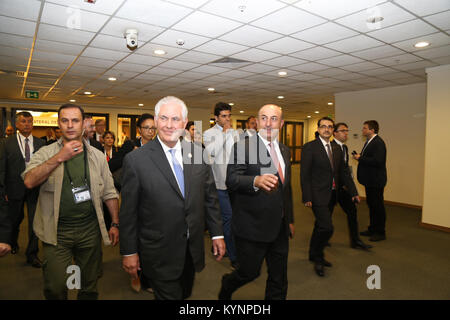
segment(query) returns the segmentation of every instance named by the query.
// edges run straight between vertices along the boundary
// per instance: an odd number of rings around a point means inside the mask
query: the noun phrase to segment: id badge
[[[87,185],[83,185],[83,186],[72,188],[72,192],[74,197],[74,200],[76,204],[82,203],[88,201],[92,200],[91,199],[89,188]]]

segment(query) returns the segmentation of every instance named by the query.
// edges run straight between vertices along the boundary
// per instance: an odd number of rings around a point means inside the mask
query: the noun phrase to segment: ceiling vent
[[[239,59],[229,57],[225,57],[211,62],[208,64],[211,65],[222,67],[234,67],[232,68],[240,67],[246,64],[250,64],[252,62],[248,61]]]

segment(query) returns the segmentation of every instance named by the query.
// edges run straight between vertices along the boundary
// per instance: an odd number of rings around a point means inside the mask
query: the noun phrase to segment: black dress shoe
[[[365,231],[360,232],[360,235],[364,236],[368,236],[368,237],[372,236],[373,233],[371,231],[367,230]]]
[[[332,267],[332,263],[324,259],[323,259],[321,263],[326,267]]]
[[[34,257],[34,258],[29,259],[28,258],[27,263],[30,265],[35,268],[40,268],[42,267],[42,263],[38,257]]]
[[[231,300],[232,293],[229,291],[225,289],[225,287],[224,283],[226,279],[230,276],[230,274],[226,274],[224,275],[223,275],[221,283],[221,288],[218,296],[218,300]]]
[[[237,270],[239,267],[239,265],[237,261],[231,261],[231,269],[233,270]]]
[[[370,244],[366,244],[359,239],[359,240],[354,241],[350,246],[354,249],[362,249],[367,251],[372,248],[373,248]]]
[[[383,234],[373,234],[369,239],[369,241],[375,242],[378,241],[386,240],[386,236]]]
[[[315,262],[314,265],[314,270],[318,276],[323,277],[324,277],[324,267],[323,263],[319,262]]]
[[[19,247],[17,246],[12,246],[10,253],[13,254],[17,254],[19,250]]]

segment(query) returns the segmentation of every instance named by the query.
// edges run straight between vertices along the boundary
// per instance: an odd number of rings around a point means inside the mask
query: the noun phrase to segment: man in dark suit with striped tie
[[[342,185],[338,186],[340,197],[337,199],[340,205],[346,214],[348,223],[350,240],[350,244],[351,248],[367,250],[371,248],[372,246],[366,244],[360,239],[358,231],[357,210],[355,203],[352,201],[352,197],[345,186]],[[342,151],[344,159],[344,166],[350,168],[348,164],[349,160],[348,149],[345,143],[348,138],[348,134],[349,130],[347,124],[342,122],[335,124],[333,135],[334,135],[334,139],[331,143],[332,146],[339,147]]]
[[[18,246],[17,242],[21,223],[24,218],[24,204],[27,203],[28,227],[28,237],[29,241],[26,251],[27,263],[34,267],[41,268],[41,263],[38,257],[38,239],[33,230],[33,221],[38,197],[39,187],[31,189],[26,189],[21,174],[35,152],[45,145],[44,141],[32,135],[33,123],[33,116],[28,112],[21,112],[16,115],[16,127],[19,133],[10,136],[1,143],[0,152],[0,201],[7,204],[7,206],[12,225],[11,240],[11,253],[14,254],[18,252]]]

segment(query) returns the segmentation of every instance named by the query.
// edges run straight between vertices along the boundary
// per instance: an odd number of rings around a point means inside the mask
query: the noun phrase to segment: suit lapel
[[[150,157],[154,163],[157,168],[159,169],[162,174],[168,181],[172,187],[181,198],[183,198],[177,182],[170,165],[162,147],[157,138],[145,144],[142,148],[146,147],[148,144],[148,152]]]
[[[328,165],[331,172],[333,171],[330,160],[321,139],[319,138],[316,139],[317,143],[320,150],[321,156],[322,154],[323,161],[326,161]],[[331,148],[331,144],[330,142],[330,146]],[[334,156],[333,159],[334,161]]]

